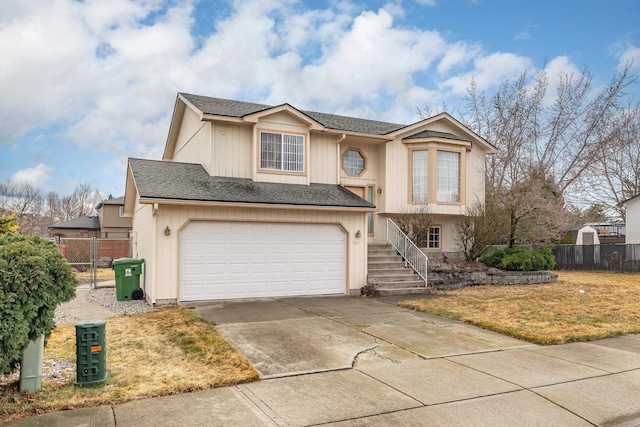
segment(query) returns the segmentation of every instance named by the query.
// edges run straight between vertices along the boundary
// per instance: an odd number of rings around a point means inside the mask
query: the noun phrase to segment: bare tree
[[[640,108],[629,108],[608,122],[608,127],[616,129],[608,132],[612,137],[608,143],[601,146],[597,157],[589,169],[581,194],[594,205],[602,206],[608,215],[624,218],[624,209],[618,206],[620,202],[624,201],[640,193]]]
[[[428,246],[429,231],[434,222],[433,218],[427,206],[420,206],[411,211],[402,210],[400,214],[395,215],[391,218],[415,245],[423,247]]]
[[[486,177],[487,200],[495,201],[508,213],[510,231],[509,244],[547,241],[551,238],[546,231],[556,232],[565,200],[580,199],[579,189],[587,172],[600,158],[604,149],[620,139],[630,121],[624,103],[626,88],[639,82],[628,65],[604,87],[596,92],[593,87],[592,78],[587,68],[578,74],[561,74],[554,94],[549,94],[549,80],[545,66],[533,78],[523,72],[517,80],[504,82],[493,95],[487,96],[473,81],[468,91],[467,105],[461,117],[464,123],[498,148],[498,153],[487,160]]]
[[[500,209],[496,204],[489,200],[489,203],[474,202],[468,209],[465,217],[454,224],[453,235],[454,239],[465,256],[466,260],[471,261],[475,260],[483,255],[495,245],[503,244],[508,238],[507,219],[504,210]]]

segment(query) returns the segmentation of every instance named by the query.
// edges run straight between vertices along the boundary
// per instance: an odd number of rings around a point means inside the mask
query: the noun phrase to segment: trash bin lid
[[[88,320],[84,321],[81,321],[76,324],[76,328],[87,328],[106,325],[106,321],[104,320]]]
[[[121,258],[113,260],[112,265],[122,265],[126,264],[133,265],[140,265],[144,263],[144,259],[126,258]]]

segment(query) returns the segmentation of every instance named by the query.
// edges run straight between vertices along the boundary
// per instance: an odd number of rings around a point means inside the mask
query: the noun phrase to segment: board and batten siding
[[[144,258],[143,273],[140,279],[140,286],[144,289],[146,301],[153,304],[153,287],[155,282],[154,267],[155,269],[154,257],[155,253],[154,249],[156,233],[154,232],[155,226],[155,218],[153,214],[153,206],[149,204],[140,204],[137,197],[134,207],[134,214],[132,224],[132,258]]]
[[[211,174],[211,123],[201,121],[198,115],[190,108],[186,108],[182,120],[182,124],[177,137],[176,146],[172,157],[172,161],[177,162],[202,164],[207,171]]]
[[[248,179],[252,177],[252,125],[223,122],[212,122],[211,151],[211,161],[212,167],[210,172],[212,176],[222,176]]]
[[[364,286],[366,279],[366,213],[360,212],[317,210],[248,208],[243,207],[177,206],[160,205],[154,218],[155,226],[152,238],[146,239],[155,241],[154,248],[139,247],[138,254],[142,257],[149,256],[156,260],[156,264],[146,266],[155,270],[150,275],[153,280],[150,299],[152,303],[162,304],[175,303],[179,300],[179,245],[180,231],[191,221],[234,221],[257,222],[339,224],[347,233],[347,273],[345,294],[350,289],[356,290]],[[355,238],[357,230],[361,230],[361,238]],[[166,226],[170,228],[170,236],[165,235]]]

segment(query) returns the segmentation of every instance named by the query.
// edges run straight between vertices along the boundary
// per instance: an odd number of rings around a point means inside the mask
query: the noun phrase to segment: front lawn
[[[462,321],[537,344],[555,344],[577,341],[585,341],[640,332],[640,274],[624,273],[559,271],[559,282],[554,284],[503,286],[475,286],[453,291],[437,291],[441,298],[401,302],[401,306]]]
[[[107,368],[108,376],[104,385],[84,388],[74,386],[75,375],[71,375],[63,384],[44,379],[42,389],[36,393],[17,393],[17,383],[0,385],[0,422],[38,413],[89,406],[119,403],[137,399],[205,389],[256,380],[259,375],[246,358],[237,352],[212,326],[184,307],[171,307],[146,313],[107,319],[106,328]],[[58,325],[47,343],[44,354],[45,369],[56,361],[62,361],[75,367],[75,324]]]

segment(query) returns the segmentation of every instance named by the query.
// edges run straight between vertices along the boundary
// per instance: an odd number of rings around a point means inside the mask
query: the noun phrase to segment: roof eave
[[[251,208],[258,209],[280,209],[303,210],[347,211],[356,212],[376,212],[378,208],[360,207],[334,206],[317,205],[295,204],[258,203],[242,202],[208,201],[184,199],[173,199],[149,197],[141,196],[139,200],[140,204],[153,204],[155,203],[167,205],[176,205],[180,206],[187,205],[192,205],[218,207]]]

